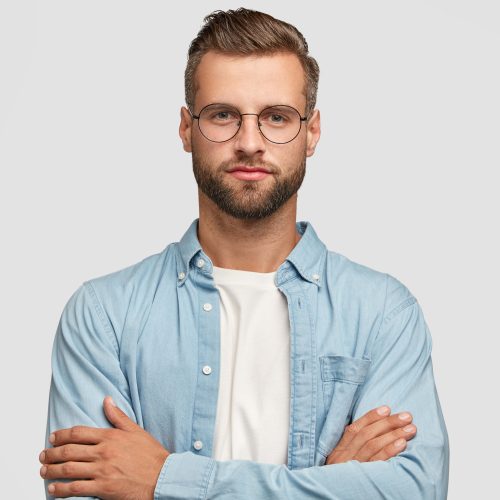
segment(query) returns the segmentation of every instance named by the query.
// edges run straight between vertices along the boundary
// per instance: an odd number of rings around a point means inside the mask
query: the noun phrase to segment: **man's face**
[[[192,152],[193,170],[200,191],[217,205],[219,209],[238,219],[258,219],[270,216],[294,196],[301,185],[305,174],[306,158],[312,154],[319,136],[319,115],[316,111],[309,122],[303,122],[297,137],[287,144],[275,144],[267,140],[259,131],[257,117],[253,115],[243,116],[240,130],[231,140],[218,143],[209,141],[201,132],[196,120],[192,119],[187,110],[182,108],[180,133],[186,151]],[[266,56],[239,56],[225,55],[209,52],[203,56],[196,73],[196,93],[193,114],[198,115],[203,108],[209,104],[220,103],[231,105],[242,113],[259,113],[265,108],[275,105],[286,105],[294,107],[301,115],[305,115],[306,99],[304,93],[305,74],[298,58],[291,54],[278,54]]]

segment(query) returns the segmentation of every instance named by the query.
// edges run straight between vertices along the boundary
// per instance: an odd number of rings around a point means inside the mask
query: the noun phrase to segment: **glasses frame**
[[[224,103],[210,103],[203,107],[197,115],[193,114],[189,109],[192,119],[197,120],[200,132],[208,141],[216,143],[223,143],[232,140],[239,132],[243,123],[242,116],[257,116],[257,123],[259,131],[266,140],[274,144],[287,144],[294,140],[299,134],[301,130],[303,122],[307,121],[307,116],[302,117],[299,111],[292,106],[279,104],[268,106],[260,111],[259,113],[242,113],[234,106]],[[262,113],[268,109],[273,108],[278,106],[286,107],[292,109],[296,112],[300,119],[299,128],[295,136],[291,139],[285,142],[278,142],[270,140],[262,131],[259,118]],[[229,107],[237,111],[240,117],[238,129],[236,131],[231,137],[223,141],[216,141],[209,138],[204,134],[200,124],[200,117],[204,110],[210,106],[214,106],[215,105],[221,105]]]

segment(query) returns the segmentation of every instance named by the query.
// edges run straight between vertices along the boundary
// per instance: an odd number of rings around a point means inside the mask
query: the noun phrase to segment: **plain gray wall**
[[[245,6],[263,10],[296,25],[304,33],[321,68],[318,106],[322,111],[323,134],[299,197],[299,219],[310,220],[329,248],[403,281],[420,301],[433,336],[435,377],[449,431],[452,454],[449,499],[489,498],[496,489],[498,390],[492,381],[498,380],[499,242],[498,189],[500,113],[499,34],[500,19],[498,1],[421,1],[247,2]],[[0,1],[0,176],[2,345],[0,358],[3,498],[44,498],[37,457],[44,443],[52,341],[63,305],[82,281],[130,265],[179,239],[197,213],[196,188],[189,155],[183,152],[177,133],[187,46],[211,10],[240,7],[240,2],[94,1]]]

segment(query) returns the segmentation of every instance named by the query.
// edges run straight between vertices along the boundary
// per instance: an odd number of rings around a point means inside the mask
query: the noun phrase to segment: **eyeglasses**
[[[302,122],[306,121],[308,117],[302,117],[295,108],[285,105],[278,105],[267,107],[259,113],[240,113],[238,109],[230,105],[215,103],[203,107],[197,116],[192,113],[192,118],[197,120],[200,131],[204,137],[210,141],[219,143],[231,140],[239,132],[242,122],[242,117],[249,115],[257,116],[258,127],[262,135],[269,141],[276,144],[285,144],[295,139],[301,130]]]

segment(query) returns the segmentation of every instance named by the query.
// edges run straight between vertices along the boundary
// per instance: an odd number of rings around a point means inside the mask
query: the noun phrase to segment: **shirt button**
[[[185,277],[185,273],[183,272],[179,272],[178,275],[178,280],[183,280]]]
[[[197,264],[196,264],[198,268],[202,268],[205,264],[205,262],[202,258],[198,259]]]
[[[211,374],[212,370],[210,366],[207,365],[203,367],[202,370],[205,375],[207,375]]]
[[[212,305],[209,303],[205,303],[203,306],[204,311],[208,312],[212,310]]]
[[[318,274],[314,274],[313,273],[312,278],[314,281],[318,281],[320,280],[320,276]]]
[[[193,445],[194,448],[199,451],[200,450],[203,448],[203,442],[198,440],[194,442]]]

